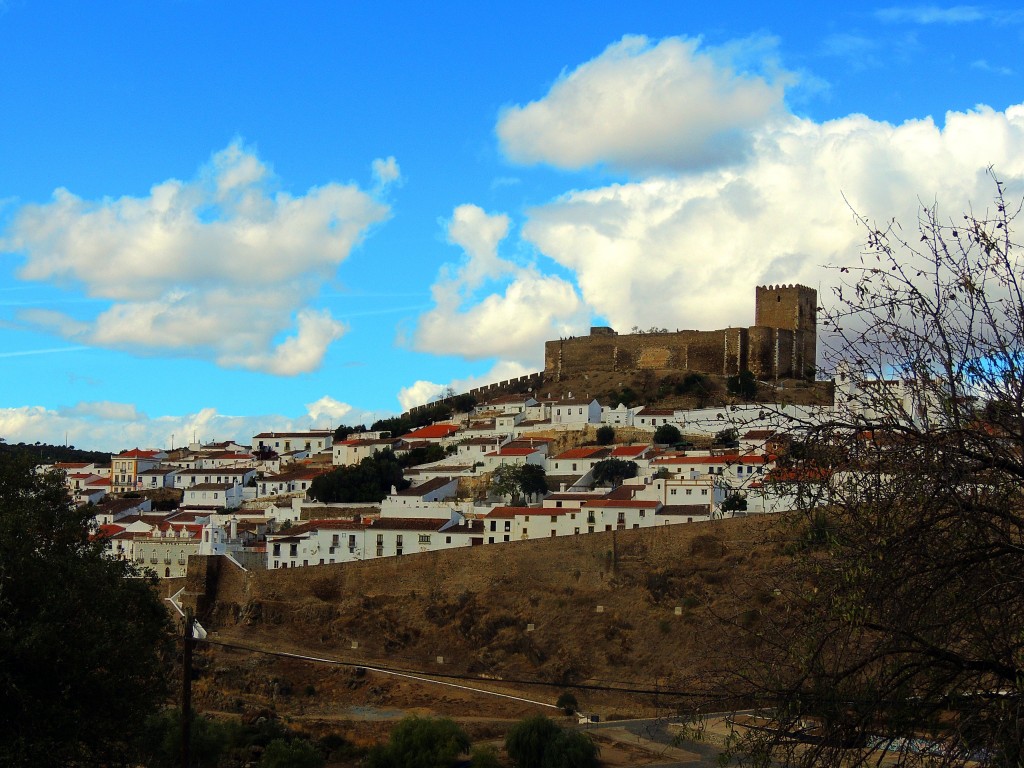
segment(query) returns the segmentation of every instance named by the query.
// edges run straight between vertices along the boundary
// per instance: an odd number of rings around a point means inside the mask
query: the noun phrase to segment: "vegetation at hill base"
[[[137,758],[142,744],[141,720],[163,704],[170,639],[169,620],[152,578],[140,574],[133,563],[104,556],[105,541],[90,538],[90,509],[74,506],[58,473],[36,473],[28,456],[0,452],[0,721],[4,722],[0,739],[0,764],[11,766],[60,766],[94,764],[129,764]]]
[[[523,497],[530,499],[547,492],[546,470],[541,466],[530,464],[505,464],[497,467],[491,475],[490,486],[491,492],[499,496],[511,496],[513,503],[519,503]]]
[[[315,738],[287,727],[268,710],[248,719],[215,718],[198,715],[191,718],[190,741],[191,765],[213,768],[241,768],[252,765],[258,768],[320,768],[330,761],[349,760],[362,757],[366,752],[335,733]],[[181,714],[179,709],[169,708],[149,717],[144,724],[145,740],[140,759],[147,768],[177,768],[182,765],[181,752]]]
[[[414,716],[405,718],[393,729],[387,742],[372,749],[368,754],[366,764],[371,768],[450,768],[455,765],[460,755],[469,753],[471,744],[469,737],[453,720],[446,718],[424,718]]]
[[[51,464],[61,462],[72,462],[95,463],[110,465],[110,453],[78,449],[73,446],[52,445],[38,442],[33,444],[20,442],[15,444],[6,442],[4,438],[0,437],[0,454],[23,456],[33,464]]]
[[[325,503],[368,502],[378,502],[388,495],[393,487],[402,490],[410,486],[410,482],[403,477],[403,464],[391,450],[384,450],[362,460],[355,466],[341,466],[312,480],[308,494],[311,499]]]
[[[673,445],[679,442],[682,438],[681,432],[675,425],[669,424],[663,424],[656,429],[653,436],[654,443],[661,445]]]
[[[868,244],[860,264],[843,267],[832,307],[825,310],[826,362],[837,376],[837,411],[828,423],[808,424],[799,459],[787,469],[788,489],[799,498],[798,511],[788,517],[792,559],[766,582],[787,608],[766,613],[749,627],[738,616],[726,623],[751,654],[733,657],[731,694],[762,705],[756,728],[737,728],[731,754],[749,765],[850,766],[856,765],[1017,766],[1024,762],[1024,484],[1024,255],[1011,232],[1019,204],[1009,204],[999,183],[989,209],[945,220],[934,206],[922,211],[917,226],[875,225],[863,219]]]
[[[547,717],[537,715],[517,723],[506,736],[505,745],[507,754],[517,768],[596,768],[600,750],[588,734],[580,731],[564,729]]]
[[[594,483],[599,486],[608,485],[614,486],[620,484],[623,480],[637,476],[638,466],[636,462],[617,458],[607,458],[595,463],[592,470],[592,475]]]

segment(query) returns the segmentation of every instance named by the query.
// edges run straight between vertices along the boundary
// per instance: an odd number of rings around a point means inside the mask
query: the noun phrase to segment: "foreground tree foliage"
[[[367,758],[368,768],[451,768],[461,755],[469,752],[470,741],[467,735],[453,720],[446,718],[421,718],[413,716],[404,719],[392,730],[389,741],[372,749]]]
[[[248,723],[233,719],[212,718],[199,715],[191,719],[190,749],[192,765],[208,768],[233,768],[256,765],[260,768],[319,768],[328,760],[350,760],[361,756],[364,751],[337,734],[329,734],[314,742],[306,734],[291,730],[275,718],[260,717]],[[145,724],[145,746],[139,764],[152,768],[179,768],[182,764],[180,753],[181,737],[180,709],[168,709],[150,717]]]
[[[139,576],[132,563],[105,558],[103,541],[90,541],[88,507],[74,507],[58,474],[36,474],[25,460],[0,453],[0,723],[0,765],[15,766],[129,764],[137,757],[143,717],[159,707],[165,695],[165,661],[169,656],[170,625],[153,580]]]
[[[827,363],[836,374],[838,410],[827,424],[808,424],[803,447],[787,474],[801,502],[786,531],[793,557],[775,586],[779,609],[766,611],[758,627],[754,664],[741,670],[735,693],[764,705],[761,718],[737,727],[733,751],[750,765],[875,765],[884,756],[887,764],[1019,766],[1024,760],[1024,289],[1024,264],[1010,231],[1013,218],[999,182],[991,212],[946,221],[933,209],[923,211],[917,232],[903,232],[895,222],[881,229],[865,221],[869,245],[860,265],[841,269],[844,279],[826,316]]]
[[[537,715],[521,721],[509,730],[505,742],[507,754],[517,768],[594,768],[598,763],[599,749],[587,733],[564,729],[543,715]]]

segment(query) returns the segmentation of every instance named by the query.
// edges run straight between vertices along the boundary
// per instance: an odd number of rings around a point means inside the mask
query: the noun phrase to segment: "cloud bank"
[[[749,148],[749,131],[783,111],[783,88],[789,77],[780,73],[774,80],[737,71],[723,56],[738,56],[738,51],[701,50],[699,39],[668,38],[654,45],[643,36],[627,36],[556,82],[546,96],[526,105],[507,108],[498,120],[497,133],[506,155],[514,162],[526,164],[545,163],[569,170],[600,164],[635,172],[663,169],[701,168],[740,160]]]
[[[116,452],[134,447],[159,448],[181,447],[195,440],[202,442],[233,440],[248,445],[253,435],[269,430],[284,431],[335,427],[342,423],[371,423],[379,414],[358,412],[349,405],[326,395],[306,405],[303,413],[297,416],[274,414],[239,416],[223,414],[210,407],[189,414],[149,416],[133,404],[104,401],[80,402],[73,406],[55,409],[33,406],[0,408],[0,433],[8,443],[39,442],[74,445],[82,449]]]
[[[856,114],[820,123],[791,113],[782,102],[781,82],[736,73],[743,69],[729,55],[750,57],[733,44],[709,55],[693,40],[671,39],[654,44],[642,38],[626,38],[558,80],[544,97],[501,114],[496,131],[509,158],[522,163],[544,162],[562,168],[609,165],[629,169],[631,181],[573,190],[526,211],[512,249],[538,251],[561,267],[543,272],[544,258],[492,289],[462,295],[458,308],[450,298],[452,283],[473,273],[474,261],[494,263],[473,255],[463,269],[438,281],[438,306],[420,320],[417,348],[479,358],[496,349],[501,360],[536,361],[544,340],[559,337],[558,328],[584,329],[591,317],[603,318],[622,333],[634,328],[707,329],[752,324],[755,285],[800,282],[816,288],[825,302],[835,275],[828,267],[857,261],[866,235],[856,222],[854,212],[883,222],[893,217],[913,228],[920,208],[938,203],[941,214],[956,219],[971,206],[979,214],[995,193],[987,170],[992,166],[1011,196],[1024,193],[1024,104],[997,111],[986,106],[893,124]],[[922,11],[917,20],[971,19],[974,11],[956,9],[945,17]],[[569,308],[563,324],[553,321],[554,308]],[[773,68],[770,46],[757,70]],[[502,220],[502,239],[513,225]]]
[[[329,345],[343,335],[346,327],[325,311],[310,306],[324,281],[331,278],[371,226],[386,219],[390,209],[355,186],[329,183],[296,196],[277,190],[274,175],[253,151],[236,142],[216,154],[192,181],[169,180],[153,186],[147,196],[87,201],[62,188],[55,191],[49,203],[21,207],[0,246],[26,258],[18,277],[82,288],[91,297],[110,302],[97,316],[82,319],[49,310],[25,310],[18,314],[21,321],[78,343],[144,354],[165,354],[209,359],[221,366],[289,376],[317,369]],[[381,183],[398,179],[398,165],[390,158],[373,166]]]
[[[469,360],[497,358],[536,370],[543,356],[543,342],[547,339],[578,332],[586,323],[586,313],[573,285],[559,276],[542,274],[535,265],[521,266],[498,255],[497,248],[509,233],[509,218],[504,215],[490,215],[473,204],[456,207],[448,227],[449,241],[463,249],[465,258],[461,265],[445,265],[431,290],[435,306],[421,317],[411,342],[415,349],[435,354],[456,355]],[[481,298],[479,288],[497,287]]]

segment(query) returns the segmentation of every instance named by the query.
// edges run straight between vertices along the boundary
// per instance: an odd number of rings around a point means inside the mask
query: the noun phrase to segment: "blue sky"
[[[255,431],[369,421],[433,397],[449,384],[457,389],[542,368],[544,339],[586,332],[587,326],[708,328],[751,324],[755,285],[802,281],[828,293],[831,265],[856,257],[862,240],[847,203],[871,218],[914,220],[920,201],[937,202],[952,214],[993,197],[984,169],[994,165],[1012,197],[1024,191],[1024,91],[1020,61],[1024,14],[1010,5],[881,5],[834,11],[825,4],[716,3],[410,3],[114,2],[94,4],[0,0],[0,436],[11,442],[40,440],[108,450],[200,439],[249,438]]]

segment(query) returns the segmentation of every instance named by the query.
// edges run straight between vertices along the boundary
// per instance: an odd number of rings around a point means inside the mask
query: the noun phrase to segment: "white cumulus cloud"
[[[558,276],[541,274],[535,266],[520,266],[499,256],[497,246],[508,235],[509,221],[506,215],[492,215],[475,206],[464,205],[456,208],[448,230],[450,241],[464,248],[467,258],[460,266],[445,266],[432,288],[435,306],[420,317],[411,342],[417,350],[439,354],[457,355],[467,359],[499,358],[539,368],[543,355],[543,342],[549,338],[576,333],[586,325],[588,316],[572,284]]]
[[[192,181],[167,180],[153,186],[147,196],[88,201],[59,188],[48,203],[23,206],[14,217],[0,248],[25,256],[19,275],[24,280],[47,281],[84,290],[87,295],[110,303],[94,317],[83,320],[49,310],[25,310],[19,315],[22,320],[81,343],[143,354],[171,354],[211,359],[219,365],[292,375],[317,369],[329,345],[344,333],[344,325],[310,306],[324,280],[330,279],[371,226],[387,218],[390,209],[356,186],[328,183],[296,196],[275,189],[278,181],[253,151],[236,142],[216,154]],[[391,157],[379,174],[399,173]]]
[[[621,331],[635,326],[708,329],[753,323],[753,288],[760,283],[798,282],[825,288],[834,277],[822,266],[856,261],[866,233],[854,223],[853,210],[872,218],[915,222],[919,207],[937,201],[948,216],[957,216],[973,201],[977,206],[992,198],[993,188],[985,170],[991,164],[1006,182],[1024,181],[1024,105],[998,112],[984,107],[965,113],[947,113],[942,129],[929,118],[895,126],[857,115],[821,124],[793,117],[767,126],[756,133],[751,155],[744,164],[697,173],[650,177],[639,182],[573,192],[529,212],[522,236],[558,262],[574,271],[584,301]]]
[[[738,71],[721,60],[740,56],[741,46],[702,50],[698,39],[669,38],[654,44],[643,36],[626,36],[596,57],[559,78],[544,97],[526,105],[507,108],[500,117],[496,131],[507,156],[518,163],[545,163],[570,170],[601,164],[632,171],[699,168],[741,159],[749,148],[749,132],[783,112],[784,85],[791,77],[781,72],[772,79]]]
[[[389,155],[389,157],[376,159],[372,162],[371,167],[374,179],[378,187],[382,188],[401,180],[401,171],[395,157]]]
[[[328,395],[306,405],[305,412],[297,416],[274,414],[243,416],[223,414],[212,408],[203,408],[193,413],[150,417],[133,404],[104,401],[80,402],[72,406],[53,409],[37,406],[0,408],[0,434],[8,443],[39,442],[64,445],[65,441],[82,449],[116,452],[134,447],[159,448],[180,447],[194,441],[205,442],[233,440],[249,446],[254,435],[264,431],[285,431],[335,427],[344,420],[350,423],[371,423],[379,414],[357,411]]]
[[[329,396],[325,395],[314,402],[306,405],[307,412],[310,418],[319,423],[325,421],[332,424],[339,423],[347,416],[352,413],[353,409],[349,404],[341,402]]]

